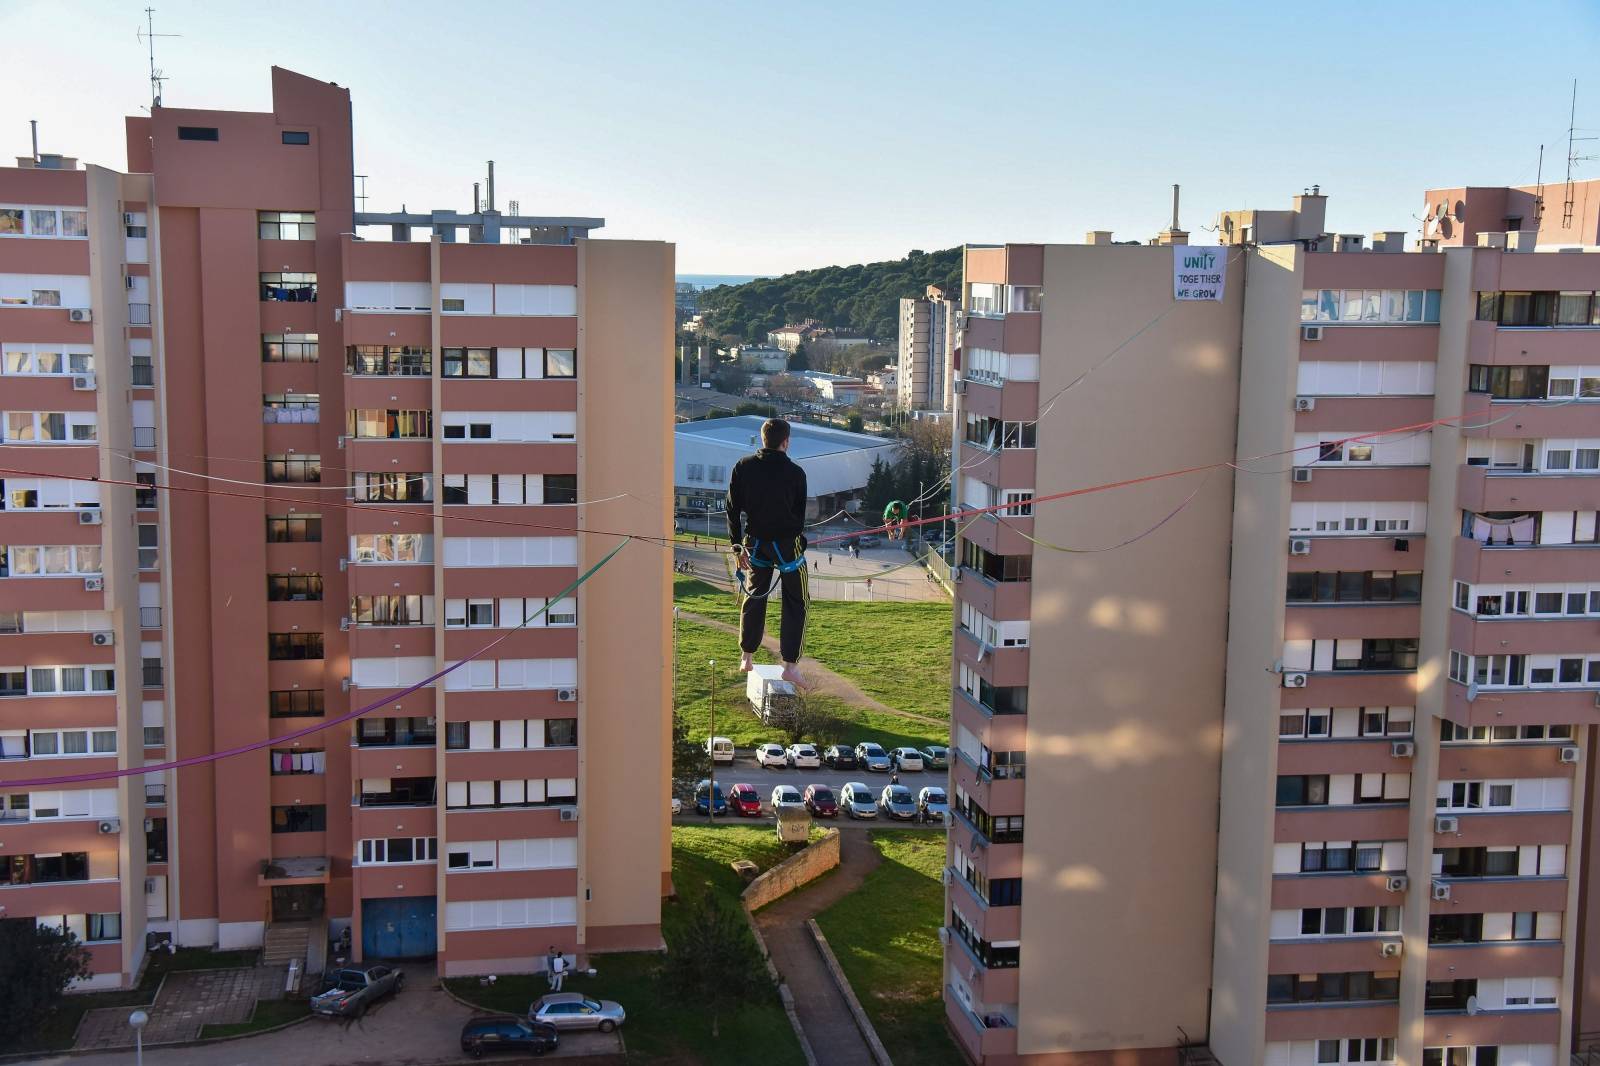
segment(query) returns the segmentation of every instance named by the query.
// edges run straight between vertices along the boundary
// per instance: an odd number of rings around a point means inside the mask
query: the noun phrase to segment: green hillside
[[[735,286],[722,286],[702,294],[699,306],[713,314],[713,327],[719,332],[759,342],[768,331],[786,324],[813,318],[827,326],[858,332],[882,341],[893,341],[898,331],[899,299],[922,294],[931,283],[954,293],[961,281],[962,255],[960,247],[929,253],[915,250],[903,259],[876,263],[828,267],[758,280]]]

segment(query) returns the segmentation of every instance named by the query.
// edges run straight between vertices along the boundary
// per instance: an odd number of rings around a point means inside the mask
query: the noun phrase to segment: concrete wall
[[[741,901],[746,910],[755,911],[806,884],[839,865],[840,861],[839,829],[827,830],[823,837],[755,878],[742,892]]]
[[[1041,540],[1083,549],[1117,544],[1155,524],[1193,493],[1193,502],[1155,535],[1102,555],[1034,552],[1028,724],[1027,837],[1023,845],[1019,1054],[1171,1047],[1205,1029],[1209,985],[1232,475],[1225,470],[1053,503],[1036,510],[1034,534]],[[1234,453],[1243,261],[1233,253],[1224,302],[1173,303],[1173,252],[1168,248],[1047,246],[1044,250],[1040,397],[1051,398],[1092,366],[1095,374],[1059,398],[1040,424],[1036,492],[1041,495],[1224,458]]]

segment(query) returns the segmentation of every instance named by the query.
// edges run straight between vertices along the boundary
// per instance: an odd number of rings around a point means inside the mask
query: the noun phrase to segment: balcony
[[[1547,941],[1497,941],[1466,943],[1430,942],[1427,957],[1427,979],[1437,981],[1450,980],[1458,976],[1478,978],[1508,978],[1561,975],[1563,966],[1563,943],[1559,940]]]
[[[969,412],[975,415],[1010,421],[1028,421],[1037,419],[1039,412],[1039,383],[1035,381],[1013,381],[998,383],[967,381],[963,407]]]
[[[1029,678],[1029,649],[1026,645],[1018,647],[995,647],[984,643],[971,631],[958,626],[956,630],[956,657],[966,663],[986,681],[995,685],[1015,687],[1027,685]]]
[[[944,991],[944,1000],[948,1021],[972,1059],[980,1060],[987,1056],[1015,1056],[1018,1044],[1015,1022],[1003,1012],[991,1011],[986,1018],[981,1017],[963,1004],[952,987],[946,984]]]
[[[390,788],[383,792],[359,792],[356,805],[364,809],[404,807],[431,807],[436,805],[436,779],[431,777],[386,779]]]
[[[1469,537],[1456,537],[1454,545],[1452,578],[1472,584],[1484,583],[1507,584],[1573,582],[1583,581],[1600,582],[1600,544],[1490,546]]]
[[[1565,472],[1540,473],[1497,470],[1482,466],[1461,466],[1457,476],[1457,502],[1461,508],[1475,512],[1525,512],[1555,510],[1600,510],[1600,475]]]
[[[303,404],[301,405],[267,405],[263,407],[262,420],[264,424],[320,424],[320,404]]]
[[[960,598],[988,617],[998,620],[1022,620],[1030,617],[1031,601],[1031,581],[994,581],[967,566],[961,566],[957,582],[957,591]]]
[[[951,888],[951,896],[960,896],[960,905],[963,915],[976,935],[990,942],[1020,940],[1021,906],[992,906],[980,896],[976,888],[959,872],[952,867],[947,867],[946,872]]]
[[[1342,670],[1308,673],[1306,686],[1296,688],[1283,688],[1281,706],[1287,709],[1317,706],[1349,707],[1415,704],[1418,674],[1411,670],[1375,671]]]

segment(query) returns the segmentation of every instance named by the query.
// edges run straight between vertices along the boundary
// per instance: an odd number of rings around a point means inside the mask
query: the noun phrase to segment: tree
[[[742,395],[744,390],[749,386],[749,374],[735,364],[726,364],[717,368],[712,380],[717,390],[730,395]]]
[[[781,728],[789,744],[809,742],[819,745],[841,742],[845,729],[843,721],[825,705],[816,701],[797,691],[793,715]]]
[[[766,387],[769,397],[775,400],[795,405],[813,399],[812,387],[806,379],[793,374],[780,374],[769,377]]]
[[[759,950],[746,923],[733,908],[708,889],[690,904],[685,920],[668,938],[668,952],[663,970],[664,985],[688,1007],[711,1014],[713,1038],[719,1036],[719,1016],[723,1009],[770,993],[771,982]]]
[[[672,762],[671,777],[673,794],[685,797],[692,797],[695,786],[707,776],[709,768],[709,756],[703,745],[693,740],[689,735],[687,724],[682,715],[674,710],[672,729]]]
[[[38,1032],[49,1014],[59,1005],[65,990],[70,982],[91,977],[90,956],[71,931],[39,925],[34,918],[0,919],[0,1047],[13,1046],[24,1037]]]
[[[851,410],[847,415],[846,424],[846,428],[850,431],[859,433],[863,431],[864,427],[864,419],[859,410]]]
[[[795,351],[791,353],[787,362],[787,369],[791,372],[797,372],[812,369],[808,347],[805,343],[801,342],[797,346]]]

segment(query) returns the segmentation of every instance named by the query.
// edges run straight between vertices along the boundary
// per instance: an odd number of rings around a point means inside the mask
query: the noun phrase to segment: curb
[[[740,909],[762,956],[767,972],[776,986],[782,1006],[803,1053],[807,1066],[819,1066],[819,1062],[799,1020],[792,993],[778,971],[751,911],[742,905]]]
[[[807,925],[830,974],[845,999],[853,1018],[867,1043],[878,1066],[893,1066],[892,1061],[842,970],[827,940],[814,919],[807,919]]]

